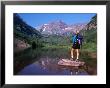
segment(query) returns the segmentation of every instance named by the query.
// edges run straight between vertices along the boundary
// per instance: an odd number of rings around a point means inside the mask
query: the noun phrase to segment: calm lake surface
[[[96,66],[92,65],[92,63],[96,64],[96,60],[93,59],[88,61],[92,62],[91,63],[90,67],[87,63],[85,66],[77,67],[75,67],[61,66],[57,64],[60,59],[69,59],[70,57],[70,50],[64,49],[48,49],[42,48],[44,49],[34,49],[36,50],[31,49],[27,49],[21,52],[17,53],[15,53],[14,58],[14,75],[96,75]]]

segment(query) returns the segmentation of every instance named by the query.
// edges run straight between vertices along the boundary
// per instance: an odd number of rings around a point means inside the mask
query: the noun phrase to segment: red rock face
[[[16,51],[23,50],[31,46],[24,41],[22,41],[20,40],[15,38],[14,41],[14,46],[15,44],[14,49]]]

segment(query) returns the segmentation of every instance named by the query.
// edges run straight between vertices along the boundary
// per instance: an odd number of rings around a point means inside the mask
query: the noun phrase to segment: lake
[[[96,75],[97,73],[96,64],[96,60],[92,58],[88,57],[88,58],[87,60],[87,56],[83,56],[87,54],[84,54],[80,56],[81,60],[85,61],[86,62],[90,61],[88,62],[90,63],[86,63],[84,66],[76,67],[62,66],[58,65],[58,61],[61,59],[70,59],[70,49],[64,48],[47,48],[43,47],[45,48],[40,48],[34,49],[34,50],[30,48],[18,53],[15,53],[14,56],[14,75]],[[83,58],[85,57],[86,59]]]

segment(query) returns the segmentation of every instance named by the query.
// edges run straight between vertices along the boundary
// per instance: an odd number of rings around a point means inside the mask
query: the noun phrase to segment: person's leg
[[[71,52],[71,58],[73,58],[73,53],[74,49],[72,47]]]
[[[79,49],[76,49],[77,57],[76,61],[77,60],[79,59]]]

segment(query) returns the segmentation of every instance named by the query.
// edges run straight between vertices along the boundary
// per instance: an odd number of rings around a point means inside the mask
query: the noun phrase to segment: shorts
[[[77,44],[73,44],[72,48],[75,49],[80,49],[80,44],[76,43]]]

